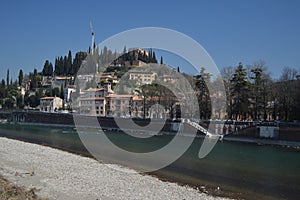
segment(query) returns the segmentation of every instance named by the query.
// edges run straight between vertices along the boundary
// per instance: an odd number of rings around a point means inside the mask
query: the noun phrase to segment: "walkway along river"
[[[278,147],[266,146],[236,142],[220,141],[209,155],[203,159],[198,158],[199,149],[202,143],[202,138],[196,138],[191,146],[182,157],[172,164],[165,168],[151,173],[151,174],[167,180],[190,185],[197,187],[201,190],[216,194],[216,195],[247,199],[300,199],[300,154],[299,150]],[[46,145],[53,147],[88,156],[90,155],[82,144],[76,131],[70,128],[39,126],[25,125],[27,126],[2,124],[0,126],[0,136]],[[160,148],[169,142],[173,136],[158,136],[149,138],[146,140],[137,139],[119,132],[118,133],[106,132],[107,136],[115,143],[122,148],[135,152],[142,152],[149,151]]]

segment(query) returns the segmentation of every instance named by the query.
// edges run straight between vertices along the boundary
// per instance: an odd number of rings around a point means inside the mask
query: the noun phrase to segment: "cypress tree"
[[[68,56],[66,62],[66,75],[71,75],[72,71],[72,54],[70,50],[69,49]]]
[[[18,82],[20,87],[21,86],[23,81],[23,75],[24,77],[22,69],[20,69],[18,77]]]
[[[6,85],[9,86],[9,82],[10,78],[9,69],[7,69],[7,74],[6,81]]]
[[[161,56],[160,60],[160,64],[163,65],[163,57]]]
[[[64,99],[64,90],[63,85],[61,85],[60,92],[60,98],[63,99]]]

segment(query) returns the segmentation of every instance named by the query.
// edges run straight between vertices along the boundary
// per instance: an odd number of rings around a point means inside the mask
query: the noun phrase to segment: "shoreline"
[[[48,147],[5,138],[0,138],[0,157],[1,163],[0,174],[10,181],[26,188],[35,188],[38,190],[37,194],[42,197],[52,199],[126,199],[215,199],[227,199],[223,198],[210,196],[191,187],[187,186],[182,186],[176,183],[167,182],[159,179],[153,176],[140,174],[135,171],[119,165],[101,163],[93,159]],[[136,173],[125,173],[115,169],[120,169]]]
[[[270,199],[272,193],[265,194],[262,190],[257,196],[254,191],[246,189],[245,190],[241,190],[238,185],[226,184],[226,180],[220,179],[216,176],[213,176],[220,181],[214,183],[214,179],[207,178],[201,179],[210,173],[203,173],[196,168],[186,166],[185,162],[195,155],[197,161],[193,166],[198,162],[197,155],[198,147],[202,140],[195,139],[195,143],[193,145],[193,150],[189,152],[189,154],[180,161],[173,165],[156,173],[143,173],[152,176],[160,180],[175,183],[179,185],[187,185],[195,189],[213,196],[223,197],[237,199],[242,199],[246,197],[254,195],[262,199]],[[43,132],[47,129],[41,128],[38,126],[26,126],[11,124],[13,125],[3,126],[4,130],[8,130],[6,134],[2,134],[3,137],[20,140],[26,142],[33,143],[73,153],[74,154],[91,158],[85,148],[81,149],[81,143],[75,131],[68,128],[53,128],[53,134],[52,131],[44,135]],[[264,146],[250,143],[238,142],[220,141],[219,147],[214,150],[223,152],[225,146],[229,145],[230,147],[235,149],[245,144],[245,149],[254,148],[255,152],[256,147],[262,148],[272,148],[269,150],[283,152],[290,151],[296,153],[298,150],[274,146],[266,145]],[[111,133],[113,138],[119,137],[126,140],[126,134],[118,132],[110,133],[108,132],[109,136]],[[180,171],[184,169],[192,169],[193,173],[186,172],[185,174]],[[53,144],[52,136],[55,138],[60,138]],[[102,159],[106,163],[114,163],[116,162],[108,161]],[[159,136],[152,139],[157,140],[161,141]],[[165,138],[170,136],[162,136],[162,140],[168,140]],[[224,170],[233,171],[225,166]],[[296,192],[287,188],[286,188],[286,191]],[[24,136],[23,136],[17,132],[24,132]],[[235,153],[235,155],[239,157],[241,153]],[[195,176],[189,176],[194,173],[196,178],[192,178]],[[281,190],[279,185],[276,185],[277,188]],[[16,137],[10,137],[10,135],[16,135]],[[214,169],[214,165],[212,165],[210,169]],[[272,162],[276,163],[277,158]],[[72,138],[72,142],[67,142]],[[217,157],[222,160],[222,157],[218,156]],[[242,162],[247,163],[247,159]],[[269,172],[264,175],[269,176]],[[222,162],[219,162],[223,168]],[[37,140],[33,139],[37,136]],[[230,150],[228,156],[231,155]],[[281,153],[277,155],[281,157]],[[230,176],[228,176],[229,180],[231,180]],[[242,180],[240,184],[244,184]],[[26,134],[27,131],[30,134]],[[56,135],[60,133],[60,136]],[[221,190],[218,190],[219,186]],[[127,166],[125,165],[121,164],[123,166]],[[252,187],[256,187],[252,185]]]
[[[233,142],[251,144],[259,145],[259,146],[263,145],[275,147],[286,148],[291,148],[300,151],[300,142],[298,141],[281,140],[277,139],[264,139],[260,138],[242,137],[226,136],[220,141]],[[21,123],[17,123],[17,125],[24,126],[47,126],[61,128],[69,128],[75,130],[78,128],[74,125],[63,124],[43,123],[37,123],[19,122]],[[148,134],[154,136],[172,136],[176,135],[176,131],[175,133],[167,132],[163,131],[158,134],[154,134],[153,132],[149,131],[127,129],[124,131],[127,131],[131,132],[135,134],[139,134],[143,135]],[[104,132],[108,131],[109,132],[123,132],[123,130],[119,129],[120,128],[101,127],[101,128]],[[86,126],[84,127],[77,127],[80,128],[85,128],[93,130],[97,130],[100,128],[98,127],[94,127]],[[189,134],[185,133],[178,133],[183,137],[189,137]],[[195,138],[205,138],[205,135],[201,135],[197,134]],[[6,124],[11,125],[11,123],[3,123]]]

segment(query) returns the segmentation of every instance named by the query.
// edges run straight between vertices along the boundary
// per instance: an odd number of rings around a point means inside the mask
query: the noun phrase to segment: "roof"
[[[150,75],[155,74],[157,73],[153,72],[141,71],[130,71],[129,74],[152,74]]]
[[[72,78],[70,77],[57,76],[56,75],[55,80],[68,80]]]
[[[133,96],[134,95],[129,95],[125,94],[127,95],[117,94],[109,94],[109,95],[105,97],[107,98],[132,98]]]
[[[140,101],[145,100],[143,98],[136,95],[134,95],[133,98],[134,101]]]
[[[74,88],[75,90],[76,86],[77,85],[69,85],[65,88]]]
[[[93,92],[106,90],[103,88],[90,88],[86,90],[83,91],[88,92]]]
[[[162,101],[166,102],[170,101],[174,101],[178,102],[179,100],[175,97],[154,97],[150,98],[152,97],[148,97],[147,96],[146,101],[159,101],[164,102]],[[139,96],[134,96],[133,99],[133,101],[142,101],[145,99]]]
[[[58,97],[42,97],[44,98],[40,98],[40,100],[52,100],[56,98],[62,99]]]
[[[80,98],[80,101],[96,101],[103,100],[106,98],[102,97],[93,97],[95,98],[92,97],[90,98]]]

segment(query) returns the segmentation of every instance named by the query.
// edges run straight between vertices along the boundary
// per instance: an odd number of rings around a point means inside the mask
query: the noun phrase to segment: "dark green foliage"
[[[56,58],[55,61],[55,67],[54,74],[58,76],[72,76],[76,75],[82,63],[82,61],[86,59],[87,55],[87,53],[85,52],[77,52],[73,61],[72,60],[72,55],[71,51],[69,51],[67,56],[62,57],[62,56]],[[51,62],[50,64],[52,65]]]
[[[34,69],[34,72],[29,74],[30,84],[30,89],[32,90],[38,88],[40,88],[41,87],[41,83],[42,79],[41,75],[38,74],[37,69]]]
[[[233,102],[233,114],[234,114],[233,118],[236,119],[245,119],[247,118],[249,103],[248,96],[249,98],[249,84],[247,80],[247,75],[246,70],[240,62],[239,65],[236,69],[232,79],[231,80],[232,84],[232,88],[231,99]]]
[[[211,74],[205,72],[205,68],[202,67],[200,72],[199,75],[196,75],[195,78],[196,93],[198,98],[198,102],[200,111],[200,118],[203,119],[209,119],[211,115],[211,102],[208,88],[207,84],[209,84],[211,76]]]
[[[60,92],[59,98],[60,97],[62,99],[64,99],[64,89],[63,85],[61,85]]]
[[[9,69],[7,69],[7,74],[6,81],[7,87],[9,84],[10,76]]]
[[[21,86],[23,81],[24,76],[23,71],[24,70],[20,69],[18,77],[18,82],[19,86]]]
[[[53,74],[53,67],[52,63],[47,60],[46,59],[44,66],[44,67],[42,71],[42,75],[45,76],[52,76]]]
[[[85,60],[85,59],[87,55],[87,53],[85,52],[78,52],[77,54],[76,52],[75,58],[74,58],[71,70],[71,75],[76,75],[81,65],[83,60]]]
[[[2,79],[0,89],[0,98],[6,98],[7,94],[5,81],[6,80]]]

